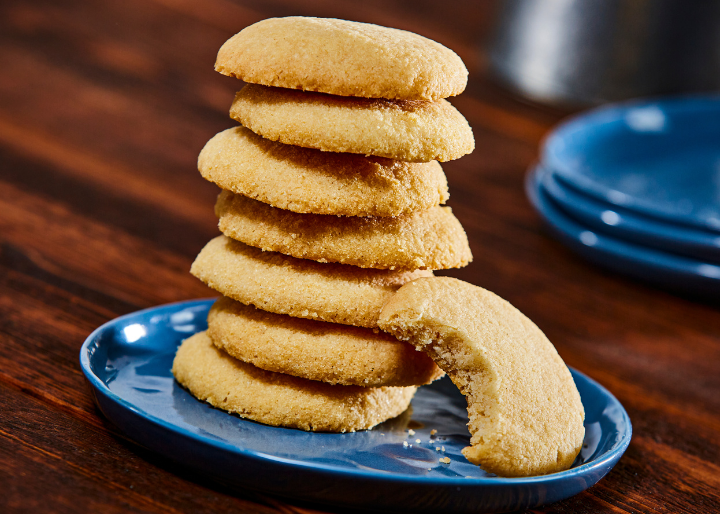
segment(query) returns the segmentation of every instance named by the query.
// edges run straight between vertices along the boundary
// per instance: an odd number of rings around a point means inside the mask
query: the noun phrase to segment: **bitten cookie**
[[[376,327],[381,308],[397,289],[415,278],[432,275],[431,271],[397,271],[365,269],[339,264],[322,264],[307,260],[298,259],[274,252],[266,252],[220,235],[209,242],[196,258],[191,269],[192,274],[225,296],[269,312],[336,323],[372,328]]]
[[[216,407],[265,424],[312,431],[347,432],[371,428],[377,424],[398,415],[407,409],[415,392],[416,387],[384,387],[380,388],[332,385],[263,370],[237,360],[216,348],[205,332],[201,332],[184,341],[178,350],[173,363],[172,372],[179,383],[185,387],[196,397]]]
[[[264,250],[274,251],[295,257],[323,262],[336,262],[366,268],[391,269],[444,269],[465,266],[472,258],[466,234],[449,207],[436,207],[397,217],[343,217],[309,214],[299,214],[276,208],[228,191],[222,191],[218,198],[215,208],[220,230],[229,237]]]
[[[471,444],[462,451],[468,460],[499,476],[528,476],[552,473],[569,468],[580,451],[584,436],[584,408],[570,372],[551,343],[536,325],[506,301],[486,290],[456,279],[444,276],[418,279],[402,287],[383,308],[379,322],[381,328],[427,352],[449,376],[467,398]]]
[[[224,297],[217,300],[208,314],[208,333],[214,344],[235,358],[266,370],[334,384],[376,387],[381,386],[417,386],[429,383],[443,375],[432,359],[409,344],[379,331],[269,313]]]
[[[472,131],[466,119],[447,100],[429,101],[407,101],[345,97],[249,84],[237,93],[229,115],[249,129],[265,138],[287,144],[330,152],[342,152],[383,157],[412,162],[445,161],[456,159],[474,150],[474,140]]]
[[[236,127],[219,133],[206,144],[199,156],[198,167],[203,177],[224,189],[252,198],[275,207],[301,213],[330,214],[352,216],[395,216],[444,204],[448,197],[446,178],[438,162],[410,163],[381,158],[368,158],[356,155],[332,153],[282,144],[265,139],[243,127]]]
[[[223,74],[236,77],[246,82],[287,88],[321,92],[344,96],[397,99],[434,100],[456,95],[463,91],[467,82],[467,71],[461,59],[451,50],[436,42],[413,33],[375,25],[342,20],[302,17],[266,19],[246,28],[228,40],[221,48],[217,56],[215,70]]]

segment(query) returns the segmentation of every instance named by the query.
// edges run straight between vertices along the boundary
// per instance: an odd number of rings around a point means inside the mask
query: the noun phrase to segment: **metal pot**
[[[490,46],[490,68],[500,79],[535,101],[556,104],[591,104],[642,96],[688,92],[706,92],[720,89],[720,0],[501,0]]]

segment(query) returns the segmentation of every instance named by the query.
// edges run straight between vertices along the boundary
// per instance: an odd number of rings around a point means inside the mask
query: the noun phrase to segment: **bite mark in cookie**
[[[468,460],[499,476],[529,476],[553,473],[570,467],[581,448],[584,436],[584,409],[570,372],[551,343],[536,325],[506,301],[490,292],[465,282],[447,277],[420,278],[403,286],[383,308],[378,324],[384,330],[428,353],[449,376],[467,398],[471,444],[462,451]]]

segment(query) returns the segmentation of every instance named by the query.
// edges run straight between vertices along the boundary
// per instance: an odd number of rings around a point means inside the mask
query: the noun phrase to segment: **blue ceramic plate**
[[[554,172],[546,169],[543,174],[542,185],[546,193],[566,212],[583,224],[612,236],[657,248],[662,250],[716,263],[720,262],[720,234],[707,230],[663,221],[657,218],[645,216],[623,208],[610,205],[582,194],[558,181]]]
[[[526,181],[526,192],[531,202],[553,230],[564,243],[596,264],[648,281],[688,293],[704,295],[717,298],[720,289],[720,266],[713,264],[675,255],[614,238],[584,225],[565,214],[546,192],[543,186],[545,169],[538,167],[528,173]]]
[[[612,468],[630,443],[631,423],[621,404],[605,389],[579,372],[572,371],[586,410],[584,446],[572,469],[553,475],[505,480],[486,473],[467,462],[459,451],[469,443],[465,400],[447,378],[420,388],[408,412],[369,431],[345,434],[312,433],[262,425],[213,408],[197,400],[175,383],[169,369],[180,341],[206,328],[206,317],[213,300],[200,300],[162,306],[126,315],[104,325],[90,335],[81,349],[80,362],[100,410],[134,441],[177,462],[236,486],[296,499],[338,506],[392,511],[503,512],[532,507],[561,500],[592,486]],[[444,455],[451,459],[450,465],[438,462]],[[430,430],[438,431],[431,440]]]
[[[563,124],[548,137],[542,148],[542,165],[556,173],[562,181],[602,201],[666,220],[720,231],[720,97],[693,97],[656,101],[633,102],[600,108],[579,116]]]

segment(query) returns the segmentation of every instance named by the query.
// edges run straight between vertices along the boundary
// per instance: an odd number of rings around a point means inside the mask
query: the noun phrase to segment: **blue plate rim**
[[[548,196],[537,177],[546,168],[541,165],[535,165],[530,168],[526,178],[526,188],[533,204],[544,220],[557,232],[575,244],[582,245],[586,250],[609,254],[643,266],[669,272],[703,281],[716,287],[720,284],[720,273],[716,276],[700,273],[688,268],[698,266],[707,266],[720,269],[720,265],[685,256],[672,254],[658,249],[632,243],[586,226],[563,212],[559,206],[552,205],[551,208],[559,212],[548,212],[547,207],[539,205],[539,201],[532,198],[537,195],[536,191]],[[596,236],[598,240],[605,243],[602,247],[586,245],[571,233],[576,231],[590,232]],[[629,252],[606,247],[607,245],[625,247]],[[568,229],[562,225],[570,225],[573,229]]]
[[[188,308],[211,304],[216,298],[180,301],[147,308],[126,314],[110,320],[94,330],[85,340],[80,351],[80,365],[84,375],[92,387],[102,392],[107,398],[158,426],[201,444],[205,444],[246,458],[283,464],[298,469],[304,469],[369,480],[378,480],[419,485],[466,486],[471,485],[507,485],[536,484],[574,478],[596,469],[601,469],[608,464],[619,459],[626,450],[632,438],[632,423],[623,405],[605,387],[586,375],[572,368],[571,372],[576,373],[620,407],[625,425],[625,432],[620,434],[614,448],[608,451],[601,457],[574,468],[553,474],[529,477],[506,478],[498,477],[449,477],[440,479],[432,477],[372,472],[337,467],[319,463],[310,464],[245,449],[214,440],[204,439],[181,427],[174,425],[138,408],[109,389],[103,381],[92,372],[89,349],[99,334],[131,318],[153,312],[160,314],[183,307]]]
[[[596,125],[605,118],[611,117],[616,120],[628,110],[653,106],[668,109],[702,110],[703,106],[710,104],[717,109],[720,105],[720,93],[698,93],[680,96],[633,99],[601,106],[571,116],[562,122],[543,138],[540,147],[540,161],[542,165],[558,172],[558,178],[569,185],[603,202],[630,210],[634,210],[644,215],[680,224],[693,226],[716,232],[720,231],[720,227],[691,215],[671,214],[655,207],[640,199],[632,197],[628,203],[614,201],[607,193],[613,189],[599,184],[586,175],[576,170],[555,154],[552,146],[569,132]]]
[[[625,241],[632,237],[640,237],[653,249],[700,261],[707,259],[712,260],[709,254],[720,253],[720,235],[703,227],[678,224],[649,216],[638,211],[634,211],[618,205],[607,203],[588,195],[565,183],[556,171],[540,163],[536,167],[542,169],[542,187],[548,196],[573,218],[592,218],[599,228],[596,229],[610,237]],[[596,213],[609,210],[618,213],[621,223],[617,225],[612,225],[605,222]],[[560,196],[548,186],[547,181],[552,182],[554,188],[561,192]],[[582,219],[578,219],[578,224],[587,224]],[[632,244],[647,244],[628,240]],[[709,257],[700,256],[704,251]],[[679,252],[678,245],[685,250]]]

